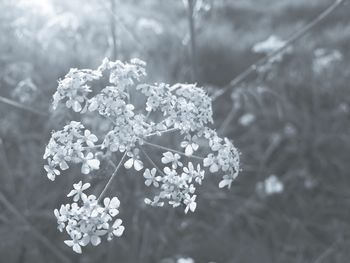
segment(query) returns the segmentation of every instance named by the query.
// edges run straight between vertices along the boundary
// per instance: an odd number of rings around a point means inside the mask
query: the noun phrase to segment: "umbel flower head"
[[[155,187],[156,194],[150,198],[145,198],[145,204],[159,207],[167,204],[174,207],[182,207],[185,213],[194,212],[200,199],[196,192],[197,187],[201,185],[208,174],[221,174],[220,188],[226,187],[230,188],[239,171],[239,152],[229,139],[220,137],[210,126],[213,122],[211,99],[203,89],[193,84],[179,84],[171,85],[163,83],[148,84],[142,81],[146,73],[146,63],[138,59],[133,59],[127,63],[119,61],[114,62],[104,59],[102,63],[96,70],[84,69],[71,69],[64,79],[60,80],[57,90],[53,96],[53,109],[61,104],[75,112],[82,114],[97,115],[108,124],[109,131],[92,131],[84,126],[81,122],[73,121],[64,126],[62,130],[53,132],[45,150],[44,158],[47,162],[44,167],[48,178],[53,181],[71,167],[71,164],[79,164],[82,174],[92,176],[99,170],[102,157],[120,152],[123,156],[112,175],[110,181],[122,166],[144,178],[146,187]],[[110,241],[114,236],[121,236],[124,230],[121,219],[115,219],[119,212],[119,201],[116,197],[103,199],[104,194],[110,184],[108,183],[98,198],[84,193],[91,184],[79,182],[73,185],[73,190],[67,195],[73,199],[72,203],[63,205],[55,211],[59,231],[65,230],[71,238],[64,242],[76,252],[81,253],[81,248],[91,243],[95,246],[101,243],[101,238],[105,236]],[[178,147],[173,148],[169,145],[158,145],[156,137],[170,132],[179,134]],[[101,88],[92,84],[102,78],[110,83]],[[144,101],[144,108],[136,107],[132,100],[137,96],[137,102]],[[151,149],[162,150],[157,154],[149,154]]]
[[[103,236],[105,236],[108,241],[112,240],[114,236],[118,237],[122,235],[124,230],[121,219],[114,218],[120,213],[118,209],[120,204],[119,200],[116,196],[111,199],[107,197],[103,199],[103,203],[101,206],[94,195],[86,195],[83,191],[90,187],[90,183],[82,184],[81,180],[80,182],[74,185],[74,189],[68,195],[68,197],[73,197],[73,203],[69,204],[61,205],[60,209],[55,209],[54,213],[57,219],[58,229],[60,231],[66,230],[71,239],[66,240],[65,243],[78,253],[82,253],[81,247],[84,247],[91,243],[94,246],[99,245]]]

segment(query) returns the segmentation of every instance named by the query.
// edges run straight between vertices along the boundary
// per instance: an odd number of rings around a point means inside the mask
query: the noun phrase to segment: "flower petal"
[[[114,208],[118,208],[120,206],[120,202],[118,198],[117,197],[113,197],[111,200],[110,205],[110,207]]]
[[[124,165],[124,167],[127,169],[129,169],[133,166],[134,160],[131,158],[125,162]]]
[[[73,250],[77,253],[81,254],[82,252],[81,248],[79,244],[74,244],[73,246]]]
[[[119,237],[123,234],[125,227],[124,226],[120,226],[116,228],[113,232],[114,235]]]
[[[100,165],[100,161],[97,159],[93,159],[91,160],[87,160],[87,163],[92,169],[97,170],[98,170]]]
[[[101,242],[101,238],[97,236],[93,235],[92,237],[91,235],[91,244],[94,246],[96,246],[100,244]]]
[[[139,160],[134,160],[134,167],[136,171],[141,171],[142,170],[144,166],[143,167],[143,162]]]
[[[187,156],[191,156],[193,153],[193,149],[191,145],[190,144],[186,146],[185,151],[185,155]]]

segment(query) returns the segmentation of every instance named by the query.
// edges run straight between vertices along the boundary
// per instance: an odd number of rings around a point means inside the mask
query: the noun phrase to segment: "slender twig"
[[[117,23],[118,23],[119,27],[123,27],[125,32],[127,32],[131,38],[141,51],[144,51],[145,49],[141,43],[142,43],[141,41],[132,30],[128,28],[126,24],[122,21],[122,19],[115,14],[105,3],[105,1],[99,1],[99,2],[104,9],[112,15]]]
[[[37,110],[30,107],[17,102],[7,98],[0,96],[0,102],[17,108],[23,110],[33,113],[37,115],[43,116],[47,116],[48,114],[46,112]]]
[[[330,15],[333,11],[337,9],[345,0],[337,0],[313,20],[298,31],[290,36],[284,45],[280,48],[262,58],[252,65],[250,66],[244,71],[232,80],[227,86],[222,89],[218,90],[213,96],[213,101],[214,101],[228,92],[234,87],[244,81],[251,74],[258,70],[259,66],[263,65],[267,62],[272,58],[286,50],[290,46],[307,34],[308,32]]]
[[[191,54],[191,63],[192,69],[191,67],[192,73],[192,81],[196,81],[197,79],[197,70],[196,51],[196,42],[195,29],[194,12],[194,8],[196,0],[188,0],[188,21],[190,34]]]
[[[33,235],[39,241],[49,250],[58,258],[63,262],[67,263],[71,262],[69,258],[64,255],[56,246],[51,243],[51,241],[42,234],[27,221],[27,220],[18,210],[0,191],[0,202],[10,211],[20,220],[21,220],[24,225],[26,225]]]
[[[144,261],[148,251],[149,254],[149,250],[147,249],[146,248],[150,246],[149,240],[150,234],[149,236],[150,228],[150,224],[147,220],[144,226],[142,234],[140,238],[140,247],[139,251],[140,251],[138,255],[138,262],[140,262]]]
[[[232,121],[235,116],[236,110],[235,105],[233,105],[230,112],[229,112],[221,125],[218,130],[219,135],[220,134],[224,134],[223,133],[229,125],[231,121]]]
[[[185,156],[189,158],[193,158],[201,160],[205,159],[204,158],[199,156],[193,155],[188,156],[184,153],[180,151],[170,148],[156,144],[155,144],[148,142],[145,141],[144,144],[155,147],[155,148],[162,149],[168,151],[174,152],[179,154],[183,156]]]
[[[150,137],[156,135],[163,135],[163,134],[171,132],[176,131],[179,129],[177,128],[171,128],[163,131],[151,133],[146,136],[146,137]]]
[[[110,0],[111,9],[110,22],[110,27],[112,39],[112,59],[113,61],[116,60],[117,56],[117,43],[116,26],[116,20],[115,20],[113,15],[111,15],[116,13],[116,5],[115,0]]]
[[[148,111],[146,117],[145,116],[145,121],[148,120],[148,119],[150,116],[152,112],[153,111]]]
[[[123,163],[126,156],[126,153],[128,152],[125,152],[117,166],[115,170],[111,176],[109,180],[101,193],[98,198],[98,201],[100,201],[103,197],[105,194],[105,193],[111,184],[118,171]]]
[[[0,159],[3,169],[5,175],[7,179],[6,178],[7,186],[8,184],[10,188],[10,192],[13,192],[15,188],[15,183],[14,179],[16,179],[12,176],[11,171],[9,164],[7,153],[5,146],[1,137],[0,138]],[[2,158],[1,156],[2,154]]]
[[[102,144],[97,144],[99,145],[89,146],[83,147],[84,151],[86,149],[93,149],[100,148],[104,145]]]
[[[110,159],[108,161],[111,166],[115,169],[117,168],[117,167],[114,162]]]
[[[149,155],[141,146],[140,148],[141,150],[146,157],[153,166],[164,176],[165,176],[165,175],[162,170],[158,167]]]
[[[320,263],[324,261],[325,259],[326,258],[331,254],[335,252],[336,248],[336,247],[338,244],[339,240],[335,240],[326,250],[321,253],[322,254],[318,256],[314,262],[315,263]]]

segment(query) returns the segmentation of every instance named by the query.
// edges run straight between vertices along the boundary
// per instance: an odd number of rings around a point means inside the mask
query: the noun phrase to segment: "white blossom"
[[[82,184],[82,181],[78,182],[80,183],[74,184],[73,185],[74,189],[70,191],[70,193],[66,196],[68,197],[72,197],[73,195],[73,201],[76,202],[80,199],[82,195],[86,195],[82,192],[85,190],[89,188],[90,187],[90,183],[88,183]]]
[[[197,206],[197,203],[195,201],[197,196],[195,195],[193,195],[193,196],[184,200],[185,206],[186,204],[185,213],[187,213],[190,209],[190,211],[194,212]]]
[[[187,137],[188,140],[181,142],[180,146],[183,148],[185,148],[185,152],[186,156],[191,156],[194,152],[198,150],[199,146],[195,141],[197,140],[197,136],[192,136],[194,137],[188,136]]]
[[[127,169],[129,169],[133,167],[136,171],[140,171],[142,170],[144,166],[142,161],[140,159],[139,155],[139,151],[136,147],[133,152],[128,152],[127,154],[130,158],[124,163],[124,167]]]
[[[159,187],[159,182],[161,179],[161,177],[160,176],[156,176],[156,168],[152,168],[151,170],[147,169],[145,170],[143,175],[146,180],[145,181],[145,185],[147,186],[151,186],[152,184],[156,187]]]
[[[100,161],[96,158],[94,157],[93,153],[89,152],[86,156],[82,158],[82,162],[83,162],[81,169],[81,172],[84,174],[88,174],[93,170],[98,170],[100,165]]]
[[[161,160],[163,164],[166,164],[171,163],[173,168],[175,169],[179,166],[183,166],[182,162],[178,161],[181,159],[181,156],[178,154],[177,153],[173,154],[173,153],[168,151],[168,152],[163,153],[163,156]]]
[[[89,186],[88,184],[84,184],[84,186],[81,181],[77,184],[74,184],[74,189],[67,195],[73,198],[74,203],[63,205],[62,204],[60,210],[56,209],[55,208],[54,213],[57,219],[58,228],[61,232],[65,229],[71,239],[64,242],[78,253],[82,252],[81,247],[90,244],[97,247],[101,242],[101,237],[107,235],[107,240],[111,240],[115,236],[121,236],[124,230],[121,219],[114,219],[119,213],[118,209],[120,204],[119,200],[116,196],[111,199],[107,197],[103,199],[103,207],[98,203],[96,196],[83,193]],[[78,195],[82,198],[77,198]]]

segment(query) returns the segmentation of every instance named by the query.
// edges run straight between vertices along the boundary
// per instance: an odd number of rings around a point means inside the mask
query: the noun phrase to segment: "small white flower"
[[[185,211],[186,215],[189,210],[193,212],[194,212],[197,206],[197,203],[195,202],[196,198],[196,195],[193,195],[191,198],[187,199],[184,200],[186,206]]]
[[[119,215],[119,211],[118,209],[120,205],[120,202],[118,198],[116,197],[114,197],[111,199],[107,197],[108,198],[105,198],[103,202],[105,207],[104,210],[113,217],[115,217],[118,213]]]
[[[181,157],[180,156],[180,155],[176,153],[174,155],[173,153],[168,151],[168,152],[163,153],[163,156],[161,160],[163,164],[166,164],[171,163],[173,168],[175,169],[179,166],[181,167],[183,166],[182,162],[179,161]]]
[[[257,191],[259,191],[264,195],[270,195],[277,194],[283,192],[284,188],[284,185],[282,181],[275,175],[271,175],[262,182],[259,182],[257,185]]]
[[[90,183],[88,183],[82,184],[82,181],[78,182],[80,183],[74,184],[73,185],[74,189],[70,191],[70,193],[66,196],[68,197],[72,197],[73,195],[73,201],[76,202],[80,199],[82,195],[86,195],[82,192],[85,190],[89,188],[90,187]]]
[[[204,168],[205,167],[209,167],[210,172],[213,173],[218,172],[219,168],[218,164],[216,163],[216,159],[213,154],[209,154],[203,161]]]
[[[94,145],[98,140],[97,136],[93,134],[88,130],[85,130],[84,133],[84,138],[86,143],[89,147],[93,147]]]
[[[150,205],[156,207],[156,206],[160,207],[164,206],[164,202],[162,202],[161,203],[160,198],[159,196],[155,196],[154,200],[148,199],[150,198],[145,198],[144,200],[145,204]]]
[[[246,127],[250,125],[255,121],[256,117],[254,114],[250,113],[245,113],[247,114],[242,115],[239,119],[238,121],[241,125]]]
[[[191,156],[194,152],[198,150],[199,146],[195,141],[197,138],[197,136],[193,136],[192,139],[190,135],[189,137],[189,139],[190,140],[181,142],[180,146],[183,148],[185,148],[185,152],[186,156]]]
[[[129,104],[125,105],[125,106],[123,114],[125,117],[130,118],[134,116],[135,115],[133,110],[134,110],[135,107],[131,104]]]
[[[61,174],[60,173],[60,172],[57,168],[56,170],[56,166],[55,163],[50,159],[52,158],[48,158],[48,165],[44,165],[44,169],[45,169],[47,173],[47,177],[52,181],[54,181],[56,176]]]
[[[65,224],[68,220],[68,215],[69,205],[61,205],[61,206],[60,210],[56,209],[54,210],[54,214],[57,219],[57,221],[58,227],[57,227],[60,232],[62,232],[65,226]]]
[[[83,207],[86,209],[90,209],[94,208],[97,204],[96,196],[94,195],[88,195],[90,196],[85,195],[81,195],[81,199],[83,202]]]
[[[204,170],[201,170],[201,168],[200,164],[197,164],[197,171],[194,167],[192,163],[193,162],[189,162],[187,167],[184,167],[183,170],[184,174],[188,175],[188,179],[187,179],[190,184],[192,181],[193,180],[199,184],[201,184],[201,183],[204,178]]]
[[[222,146],[221,142],[224,141],[221,138],[216,135],[214,136],[213,137],[209,139],[209,145],[212,151],[218,151]]]
[[[195,263],[195,261],[191,258],[179,258],[176,263]],[[208,263],[212,263],[214,262],[210,262]]]
[[[219,183],[219,188],[224,188],[226,185],[229,189],[230,188],[233,181],[233,180],[232,176],[228,175],[224,175],[222,180]]]
[[[159,183],[158,183],[161,179],[161,177],[159,176],[155,176],[156,174],[156,168],[152,168],[151,170],[147,169],[145,171],[143,175],[146,180],[145,181],[145,185],[147,186],[151,186],[152,184],[156,187],[159,187]]]
[[[108,241],[112,240],[113,236],[117,236],[118,237],[122,236],[123,232],[124,232],[125,228],[122,224],[122,220],[121,219],[117,219],[113,224],[110,230],[109,231],[109,235],[108,233],[107,239]]]
[[[103,235],[108,232],[105,230],[96,230],[94,231],[88,230],[88,233],[84,234],[83,238],[82,239],[79,244],[82,246],[85,246],[89,244],[90,243],[94,246],[96,246],[100,244],[101,242],[101,238],[99,237]],[[85,232],[84,229],[83,232]]]
[[[130,158],[124,163],[124,167],[127,169],[129,169],[133,167],[136,171],[140,171],[142,170],[144,166],[142,161],[139,158],[139,151],[136,147],[133,152],[128,152],[127,154]]]
[[[76,112],[80,112],[82,109],[81,103],[84,101],[84,98],[79,96],[75,99],[70,99],[66,101],[66,104],[67,108],[71,108]]]
[[[70,247],[72,247],[73,251],[75,251],[77,253],[81,254],[82,252],[80,244],[81,235],[82,234],[77,231],[73,231],[70,235],[72,239],[73,240],[65,240],[64,243]]]
[[[100,161],[94,157],[93,153],[89,152],[83,160],[83,163],[81,168],[81,172],[84,174],[88,174],[93,170],[97,170],[99,169]]]

